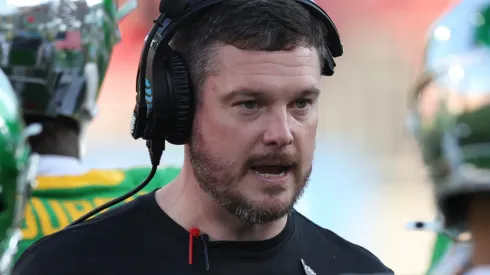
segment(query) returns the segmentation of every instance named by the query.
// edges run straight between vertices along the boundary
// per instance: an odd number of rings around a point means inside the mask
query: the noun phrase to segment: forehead
[[[241,50],[231,45],[225,45],[218,48],[216,57],[218,73],[216,75],[215,80],[220,82],[217,84],[226,86],[228,92],[238,89],[249,89],[263,91],[268,91],[301,90],[314,88],[318,88],[320,82],[321,68],[318,52],[314,49],[303,47],[299,47],[286,51],[272,51],[274,52]]]

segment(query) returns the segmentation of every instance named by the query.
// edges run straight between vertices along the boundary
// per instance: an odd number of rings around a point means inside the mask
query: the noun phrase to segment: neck
[[[161,209],[177,223],[187,230],[194,227],[207,234],[211,240],[246,241],[255,241],[266,240],[274,237],[280,233],[286,225],[287,216],[273,223],[268,224],[252,225],[246,223],[240,220],[225,210],[204,192],[200,188],[192,172],[192,168],[188,165],[184,164],[183,169],[176,179],[156,192],[156,199]]]
[[[490,265],[490,196],[488,195],[476,196],[470,203],[469,214],[469,224],[472,235],[473,251],[473,262],[474,266],[486,265]]]
[[[80,145],[78,139],[74,139],[66,138],[61,140],[45,139],[40,138],[34,142],[31,141],[30,143],[32,151],[40,155],[51,155],[71,157],[75,158],[80,159]]]
[[[40,123],[42,126],[42,130],[40,134],[29,137],[29,141],[32,151],[40,155],[54,155],[72,157],[79,159],[80,157],[80,132],[76,129],[75,122],[58,119],[59,120],[53,119],[50,120],[46,119],[38,121],[34,118],[27,117],[26,120],[28,124],[33,123]]]

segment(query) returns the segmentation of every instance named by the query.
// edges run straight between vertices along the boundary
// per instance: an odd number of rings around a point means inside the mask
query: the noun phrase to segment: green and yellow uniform
[[[39,239],[62,229],[78,218],[91,210],[132,190],[144,180],[150,172],[150,168],[134,168],[125,170],[91,170],[84,174],[78,175],[56,176],[39,176],[37,185],[34,189],[31,197],[28,202],[25,213],[25,218],[22,224],[23,239],[19,246],[18,257],[31,245]],[[179,168],[170,167],[159,169],[154,178],[138,195],[148,193],[171,182],[179,172]],[[134,198],[129,198],[126,202],[130,201]]]

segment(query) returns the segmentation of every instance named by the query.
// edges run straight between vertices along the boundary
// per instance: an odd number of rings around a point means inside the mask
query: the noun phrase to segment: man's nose
[[[269,146],[275,146],[279,148],[282,148],[293,143],[293,135],[291,129],[290,120],[288,114],[286,110],[285,110],[274,114],[273,114],[268,122],[267,128],[264,134],[264,143]]]

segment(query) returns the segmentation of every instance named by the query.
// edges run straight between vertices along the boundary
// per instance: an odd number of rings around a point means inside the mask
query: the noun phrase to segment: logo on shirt
[[[303,259],[301,259],[301,262],[304,268],[305,274],[308,275],[316,275],[316,273],[307,265],[305,263]]]

